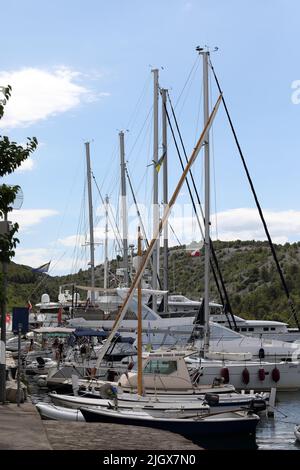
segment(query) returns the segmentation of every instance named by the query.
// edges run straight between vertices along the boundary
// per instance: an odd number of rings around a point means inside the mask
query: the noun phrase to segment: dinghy
[[[79,421],[84,422],[85,420],[83,416],[80,411],[81,410],[61,407],[51,404],[40,402],[36,403],[36,407],[42,419],[53,420]]]
[[[190,437],[231,434],[248,435],[255,435],[256,427],[259,421],[259,417],[254,414],[249,414],[242,411],[221,413],[212,415],[197,415],[181,418],[173,417],[167,409],[159,416],[152,414],[150,410],[144,411],[140,411],[124,409],[113,409],[109,410],[99,409],[94,409],[82,407],[80,410],[82,414],[87,422],[100,422],[139,426],[156,428],[178,433]]]

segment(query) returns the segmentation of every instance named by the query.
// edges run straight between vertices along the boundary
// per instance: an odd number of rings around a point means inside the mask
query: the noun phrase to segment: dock
[[[38,412],[32,403],[26,402],[19,407],[15,404],[0,405],[0,417],[1,421],[0,434],[0,450],[108,450],[167,450],[196,451],[201,449],[195,444],[177,433],[145,427],[105,423],[91,423],[41,420]]]
[[[19,408],[17,404],[11,403],[4,405],[0,405],[0,419],[1,423],[0,430],[0,450],[51,450],[52,448],[50,444],[45,430],[43,424],[35,407],[31,402],[22,403]]]

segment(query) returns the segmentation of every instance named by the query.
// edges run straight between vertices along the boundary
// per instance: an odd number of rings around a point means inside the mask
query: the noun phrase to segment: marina
[[[139,6],[120,6],[131,39],[126,47],[123,24],[109,30],[103,16],[117,6],[105,5],[102,11],[95,0],[87,0],[101,19],[95,30],[88,31],[82,14],[59,5],[62,16],[49,12],[49,22],[59,25],[65,14],[75,15],[82,28],[82,42],[67,47],[69,59],[76,50],[82,71],[64,65],[55,67],[66,39],[58,35],[57,52],[50,57],[51,47],[45,47],[45,70],[25,67],[19,72],[0,72],[0,126],[9,136],[0,136],[0,435],[0,450],[43,451],[55,459],[58,451],[87,451],[110,452],[105,463],[126,464],[117,452],[175,453],[195,458],[222,450],[252,451],[252,455],[263,455],[265,451],[300,451],[300,212],[296,210],[298,182],[291,184],[297,172],[297,142],[289,132],[293,122],[283,102],[270,103],[261,83],[268,83],[256,37],[249,33],[256,45],[255,62],[248,49],[243,55],[238,46],[243,30],[228,51],[205,40],[210,22],[195,22],[212,7],[176,0],[172,9],[153,1],[167,19],[176,10],[176,24],[181,26],[171,53],[165,50],[170,39],[160,24],[158,44],[148,31],[157,29],[157,21],[151,21],[153,5],[144,4],[150,18],[138,18]],[[28,126],[38,135],[18,144]],[[145,63],[161,64],[148,66],[147,78],[139,95]],[[220,27],[212,29],[217,38],[231,36]],[[287,81],[275,68],[278,90]],[[110,37],[114,51],[98,38]],[[251,75],[249,90],[241,88],[240,83],[248,80]],[[22,206],[26,194],[34,209]],[[64,36],[72,26],[72,17],[63,28]],[[187,50],[195,62],[188,68]],[[219,24],[221,16],[216,14],[213,23]],[[139,462],[128,460],[132,468]],[[255,31],[259,16],[252,23]],[[25,178],[28,170],[34,179]],[[85,14],[92,19],[88,6]],[[99,63],[92,56],[97,51]]]

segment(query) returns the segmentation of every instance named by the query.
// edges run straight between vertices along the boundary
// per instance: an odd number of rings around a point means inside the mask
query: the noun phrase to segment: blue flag
[[[47,262],[49,263],[44,264],[37,268],[33,268],[32,270],[33,272],[44,273],[48,272],[51,261]]]

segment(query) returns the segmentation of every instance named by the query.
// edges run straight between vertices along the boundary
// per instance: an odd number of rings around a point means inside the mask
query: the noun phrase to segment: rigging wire
[[[192,66],[187,78],[185,82],[181,92],[174,106],[176,108],[179,103],[180,100],[188,83],[190,80],[193,73],[195,74],[196,70],[194,70],[195,68],[197,69],[199,65],[199,60],[197,55],[195,62],[194,60],[194,62],[193,66]]]
[[[216,174],[215,154],[214,143],[214,122],[211,127],[211,134],[210,143],[212,159],[213,177],[214,198],[215,220],[215,230],[216,238],[218,241],[218,225],[217,204],[217,195]],[[212,82],[210,73],[209,76],[209,83],[210,99],[211,104],[212,102]]]
[[[119,246],[120,251],[121,250],[121,246],[120,241],[122,239],[118,227],[115,217],[111,208],[110,202],[108,205],[108,209],[110,210],[111,214],[114,224],[113,224],[108,210],[108,216],[110,224],[114,233],[115,239],[117,242]],[[101,199],[103,206],[105,203],[104,199],[102,196],[100,189],[98,185],[95,177],[93,173],[92,172],[92,177],[95,183],[96,187]],[[114,227],[115,224],[115,228]]]
[[[179,246],[182,246],[182,244],[179,240],[176,233],[173,228],[171,224],[170,223],[169,221],[168,224],[177,242]]]
[[[288,304],[290,308],[299,331],[300,331],[300,325],[297,314],[296,310],[295,305],[292,299],[282,270],[268,229],[263,213],[261,206],[259,202],[249,170],[244,156],[232,121],[221,89],[219,82],[210,58],[209,59],[209,64],[213,73],[220,94],[222,94],[222,101],[228,120],[240,157],[256,204],[259,213],[269,244],[277,270],[281,280],[282,285],[288,301]]]
[[[133,128],[135,123],[135,121],[138,115],[138,111],[141,104],[142,103],[148,89],[149,89],[151,81],[151,75],[149,74],[147,79],[146,79],[140,95],[138,99],[132,114],[130,118],[126,127],[127,128]]]
[[[229,312],[233,322],[235,329],[237,328],[235,319],[233,314],[228,295],[224,280],[222,275],[211,239],[210,240],[210,246],[213,258],[220,280],[226,301],[224,305],[225,313],[230,327],[231,329],[231,323],[229,319],[228,312]],[[172,113],[176,128],[178,133],[185,157],[186,161],[188,161],[188,159],[178,123],[169,93],[167,93],[169,103],[170,103]],[[167,109],[165,105],[166,115],[171,131],[175,145],[182,169],[184,168],[182,159],[171,122],[169,114]],[[191,188],[188,180],[186,177],[186,182],[191,199],[192,203],[202,236],[204,240],[204,235],[194,200],[192,196]],[[203,220],[204,222],[204,215],[198,191],[197,190],[194,178],[191,170],[189,170],[190,177],[196,194],[198,204],[200,208]],[[215,281],[217,279],[214,267],[212,261],[210,261],[211,267]],[[222,296],[219,290],[220,299],[222,299]],[[217,289],[219,284],[216,281]]]

